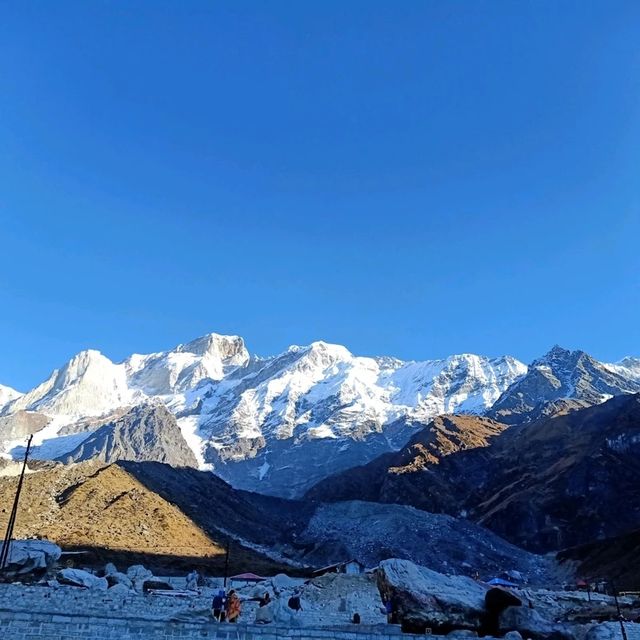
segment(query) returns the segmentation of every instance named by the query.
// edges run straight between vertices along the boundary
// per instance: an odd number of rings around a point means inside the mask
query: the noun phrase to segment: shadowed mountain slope
[[[173,466],[197,466],[197,460],[183,437],[175,417],[161,404],[143,404],[135,407],[117,419],[100,427],[72,451],[60,457],[61,462],[68,463],[94,459],[98,461],[108,463],[120,460],[164,462]]]
[[[415,442],[398,454],[380,458],[369,465],[323,481],[308,495],[325,500],[351,498],[364,485],[367,499],[410,504],[432,512],[462,513],[514,543],[536,551],[558,549],[621,533],[640,524],[640,395],[626,395],[613,398],[603,404],[573,411],[527,425],[506,429],[487,446],[455,452],[440,459],[439,464],[423,465],[418,455],[418,464],[405,464],[398,473],[397,460],[416,458]]]

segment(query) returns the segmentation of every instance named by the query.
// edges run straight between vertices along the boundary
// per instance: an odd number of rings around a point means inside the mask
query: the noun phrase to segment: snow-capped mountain
[[[95,350],[81,352],[34,389],[0,404],[0,449],[18,456],[24,441],[15,437],[16,429],[2,433],[2,424],[12,424],[12,416],[29,416],[31,425],[45,425],[34,433],[35,457],[61,458],[76,449],[96,430],[120,417],[132,407],[151,401],[163,403],[175,416],[183,436],[202,469],[211,469],[238,487],[287,496],[299,495],[320,479],[345,468],[364,463],[384,452],[402,447],[416,430],[443,412],[483,414],[532,374],[524,364],[509,356],[492,359],[471,354],[457,355],[441,360],[405,362],[389,357],[357,357],[344,347],[317,341],[306,347],[291,347],[282,354],[265,359],[250,355],[240,337],[211,334],[168,351],[145,355],[135,354],[117,364]],[[589,375],[597,377],[603,395],[634,390],[640,384],[633,358],[614,365],[590,364]],[[560,393],[574,394],[581,385],[559,383]],[[566,362],[566,368],[586,366],[581,358],[579,363]],[[557,367],[536,361],[533,374],[546,366]],[[608,384],[610,377],[626,383]]]
[[[87,350],[79,353],[60,369],[53,372],[48,379],[30,391],[17,398],[4,407],[3,413],[14,413],[20,410],[36,411],[68,421],[89,416],[99,416],[135,401],[136,393],[129,387],[124,366],[115,364],[99,352],[94,350]]]
[[[145,355],[134,354],[123,363],[130,386],[152,396],[159,395],[169,395],[189,390],[205,379],[219,381],[232,370],[237,367],[247,365],[250,356],[241,338],[234,336],[223,336],[209,334],[184,345],[180,345],[171,351]]]
[[[11,401],[21,396],[22,394],[14,389],[4,385],[0,385],[0,412],[3,407]]]
[[[563,399],[572,399],[591,405],[599,404],[616,395],[640,392],[640,359],[627,358],[616,364],[607,364],[599,362],[581,350],[572,351],[555,346],[544,356],[534,361],[530,366],[527,373],[504,392],[491,408],[490,415],[496,419],[507,423],[524,422],[527,416],[536,416],[541,405]]]

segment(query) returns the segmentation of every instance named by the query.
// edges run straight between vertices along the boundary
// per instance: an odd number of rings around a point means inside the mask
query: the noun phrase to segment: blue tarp
[[[499,578],[493,578],[486,583],[493,586],[494,586],[517,587],[518,585],[512,582]]]

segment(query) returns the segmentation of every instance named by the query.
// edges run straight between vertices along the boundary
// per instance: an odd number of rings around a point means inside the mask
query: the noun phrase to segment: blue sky
[[[318,339],[346,344],[353,352],[421,359],[462,352],[512,354],[528,362],[555,343],[582,348],[607,361],[640,351],[640,4],[636,2],[470,2],[336,2],[86,2],[5,2],[0,8],[0,382],[25,390],[82,348],[98,348],[113,359],[167,348],[210,331],[241,334],[252,351],[265,355]]]

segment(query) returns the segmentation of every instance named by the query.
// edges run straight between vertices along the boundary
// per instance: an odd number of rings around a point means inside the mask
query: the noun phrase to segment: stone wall
[[[191,638],[205,638],[225,640],[275,640],[279,638],[291,638],[297,640],[398,640],[399,631],[394,625],[387,628],[356,626],[352,630],[295,628],[270,625],[218,624],[212,622],[200,623],[178,622],[139,618],[121,618],[28,612],[17,612],[0,609],[0,637],[16,640],[133,640]],[[413,639],[419,637],[402,634],[403,638]]]
[[[0,637],[15,640],[139,640],[171,638],[206,638],[226,640],[275,640],[281,638],[324,640],[398,640],[399,628],[389,625],[347,625],[329,628],[285,627],[275,625],[235,624],[217,624],[212,621],[209,614],[211,594],[185,598],[135,595],[115,596],[108,591],[87,590],[64,586],[53,589],[36,585],[0,584]],[[253,620],[253,616],[247,615],[247,620]],[[413,638],[405,634],[402,638]]]

